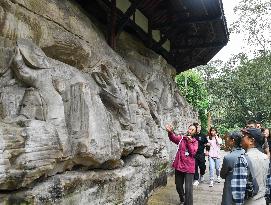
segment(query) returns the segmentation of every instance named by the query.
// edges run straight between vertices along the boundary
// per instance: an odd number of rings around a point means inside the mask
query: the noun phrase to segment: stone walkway
[[[208,162],[207,163],[207,172],[205,176],[205,180],[204,182],[199,184],[200,185],[196,187],[195,186],[193,191],[194,199],[194,205],[220,205],[221,203],[222,196],[223,190],[224,180],[220,183],[214,183],[214,187],[209,187],[209,177]],[[148,205],[177,205],[181,202],[179,202],[179,198],[175,188],[174,176],[172,176],[168,178],[168,182],[166,187],[161,187],[155,190],[150,198],[149,197]],[[225,156],[226,152],[222,152],[222,155]],[[206,157],[206,161],[208,161],[207,158]]]

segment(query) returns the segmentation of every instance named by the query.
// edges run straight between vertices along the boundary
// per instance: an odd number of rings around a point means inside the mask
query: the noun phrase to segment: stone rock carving
[[[161,110],[160,105],[160,101],[163,89],[159,81],[155,80],[149,83],[147,87],[147,91],[150,93],[152,93],[152,95],[148,103],[149,103],[149,107],[151,112],[151,115],[154,120],[158,126],[161,126],[161,121],[159,115],[159,111]]]
[[[34,44],[25,39],[20,39],[18,40],[17,41],[17,48],[16,53],[17,61],[21,60],[19,54],[20,53],[22,57],[25,64],[33,69],[38,69],[36,70],[43,69],[48,69],[52,68],[53,65],[49,63],[48,58],[42,50],[40,49]]]
[[[88,117],[89,117],[87,113],[89,108],[86,106],[88,106],[84,100],[87,97],[83,95],[86,94],[87,85],[82,83],[78,83],[71,85],[70,92],[70,99],[71,99],[69,112],[68,114],[69,118],[69,122],[67,126],[71,129],[70,134],[80,131],[87,131],[88,129],[89,120]],[[80,133],[81,136],[83,136],[83,133]]]
[[[10,93],[4,92],[7,88],[6,86],[1,93],[1,100],[0,104],[2,120],[8,116],[11,121],[7,125],[7,130],[12,132],[17,127],[21,129],[23,134],[17,134],[16,140],[22,139],[23,141],[20,154],[15,154],[17,148],[11,147],[10,154],[13,158],[8,158],[7,163],[0,171],[10,173],[2,176],[3,185],[0,184],[0,189],[12,189],[28,185],[41,176],[64,171],[78,164],[88,167],[100,167],[121,166],[121,150],[117,134],[115,137],[108,120],[107,111],[98,94],[99,87],[93,87],[92,93],[89,85],[82,74],[76,69],[48,58],[42,51],[30,41],[21,39],[17,43],[11,68],[18,83],[26,87],[24,92],[20,98]],[[22,180],[17,182],[11,177],[13,168],[17,172],[26,173]],[[40,164],[43,168],[42,172],[38,166],[34,166],[35,163]],[[12,178],[12,185],[7,184],[10,177]],[[7,143],[6,138],[3,138],[3,145]],[[45,159],[39,162],[41,155]],[[8,150],[5,145],[2,150]],[[97,126],[103,124],[104,128]],[[60,73],[58,69],[63,69]],[[6,113],[8,107],[9,113]],[[17,122],[17,125],[11,122]],[[112,139],[110,134],[107,133],[112,133]],[[19,163],[18,167],[15,163]]]
[[[6,86],[8,87],[0,88],[0,119],[4,119],[8,121],[9,121],[17,116],[20,110],[21,101],[22,101],[24,93],[24,89],[17,86]]]
[[[24,97],[25,103],[27,102],[31,105],[22,104],[21,114],[27,117],[34,117],[34,119],[43,119],[47,122],[51,123],[56,126],[58,130],[59,136],[65,150],[68,138],[67,134],[63,128],[65,128],[65,121],[64,106],[61,97],[54,87],[53,82],[52,76],[49,68],[49,64],[44,53],[39,49],[32,44],[25,40],[20,40],[16,48],[15,55],[12,66],[13,71],[19,81],[27,86],[31,87],[34,92],[31,96],[36,95],[35,99],[26,99],[31,97],[27,89]],[[41,116],[32,116],[33,108],[30,103],[38,104],[44,107],[39,108],[40,112],[36,112],[35,114],[39,114]],[[27,45],[29,45],[29,49],[27,49]]]
[[[25,90],[24,96],[22,101],[21,108],[19,114],[27,118],[28,119],[35,119],[43,121],[46,121],[47,117],[47,106],[44,99],[43,98],[40,93],[36,89],[32,88],[29,88]]]
[[[120,123],[126,127],[129,125],[130,119],[130,114],[127,107],[124,96],[114,79],[114,77],[107,67],[103,64],[101,64],[100,69],[101,67],[100,71],[96,71],[92,72],[92,76],[96,82],[101,88],[100,94],[101,98],[105,105],[107,107],[112,110],[112,109],[116,111],[120,116],[119,121],[120,119]]]
[[[176,147],[169,142],[163,124],[173,123],[177,131],[185,131],[188,125],[197,119],[197,114],[180,95],[174,79],[175,70],[169,66],[163,58],[150,50],[129,34],[122,32],[118,39],[116,51],[109,48],[100,29],[102,27],[91,21],[77,4],[77,1],[45,0],[36,1],[26,0],[0,0],[0,7],[0,200],[0,205],[19,204],[90,204],[94,205],[103,204],[145,204],[149,193],[157,186],[166,183],[166,177],[170,169],[169,163],[176,151]]]

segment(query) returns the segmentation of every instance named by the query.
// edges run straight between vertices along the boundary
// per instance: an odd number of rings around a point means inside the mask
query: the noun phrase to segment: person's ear
[[[255,144],[255,139],[254,138],[250,138],[250,144]]]

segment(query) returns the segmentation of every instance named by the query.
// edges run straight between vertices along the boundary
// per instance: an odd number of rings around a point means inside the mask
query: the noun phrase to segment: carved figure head
[[[49,59],[48,58],[42,50],[42,49],[37,46],[32,42],[30,40],[24,39],[18,39],[17,41],[17,45],[23,58],[26,65],[34,69],[48,69],[51,67],[50,64],[47,59]]]

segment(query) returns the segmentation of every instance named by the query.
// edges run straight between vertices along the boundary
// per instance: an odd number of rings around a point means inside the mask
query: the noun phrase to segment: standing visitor
[[[242,141],[241,140],[242,146],[246,151],[246,156],[242,155],[238,158],[234,166],[232,179],[231,184],[233,200],[236,205],[241,205],[243,204],[248,205],[266,205],[265,195],[266,191],[266,182],[269,166],[269,160],[266,154],[263,153],[258,149],[261,145],[263,136],[260,129],[254,128],[248,128],[243,130],[242,129],[243,134]],[[252,197],[245,200],[246,187],[247,183],[248,171],[254,173],[254,176],[258,185],[259,189],[256,195]]]
[[[208,140],[208,144],[206,144],[210,147],[209,154],[209,162],[210,178],[210,182],[209,187],[213,187],[214,181],[214,171],[216,171],[217,178],[217,182],[219,183],[221,182],[220,173],[220,157],[221,159],[220,150],[220,146],[222,143],[222,139],[218,136],[217,129],[213,127],[211,127],[209,131]]]
[[[220,174],[221,178],[225,179],[223,191],[222,201],[221,205],[231,205],[233,204],[232,197],[231,183],[232,175],[233,168],[236,161],[240,155],[245,153],[245,150],[241,148],[241,143],[242,133],[240,132],[231,132],[226,138],[226,146],[231,150],[229,154],[228,154],[224,157],[222,166]]]
[[[262,128],[261,130],[264,138],[265,138],[267,143],[268,143],[269,153],[269,158],[270,160],[271,146],[271,142],[270,129],[266,128]],[[268,191],[265,198],[266,198],[266,204],[268,204],[266,205],[271,204],[271,199],[270,190],[268,190]],[[271,189],[270,184],[267,185],[269,185],[268,189],[270,189],[270,187]]]
[[[246,127],[247,128],[256,128],[256,121],[254,120],[249,120],[248,122],[247,120]]]
[[[263,137],[264,141],[264,144],[263,142],[262,148],[265,154],[270,158],[270,148],[271,144],[270,133],[268,128],[261,128],[262,134],[264,138]]]
[[[206,169],[205,153],[204,152],[205,147],[208,142],[207,137],[202,134],[201,133],[201,127],[199,123],[193,123],[193,124],[196,128],[196,133],[195,138],[198,142],[198,148],[197,152],[195,156],[195,168],[194,181],[193,185],[196,186],[200,185],[199,184],[199,182],[203,182],[204,180],[204,176]]]
[[[266,139],[264,138],[263,137],[261,144],[259,145],[262,145],[258,147],[259,150],[264,153],[268,155],[269,159],[270,158],[270,154],[269,145]],[[257,128],[262,130],[263,132],[263,129],[261,123],[257,121],[253,120],[249,120],[246,124],[246,128]]]
[[[263,135],[267,140],[269,147],[269,152],[271,152],[271,142],[270,129],[268,128],[263,128],[262,131]]]
[[[198,142],[194,137],[196,133],[196,128],[193,124],[188,127],[187,135],[185,136],[177,135],[175,134],[171,125],[165,125],[166,129],[168,133],[169,139],[174,143],[178,145],[177,152],[172,166],[175,170],[175,179],[176,189],[179,195],[181,203],[183,203],[186,205],[193,205],[193,179],[195,171],[195,160],[194,158],[198,148]],[[185,184],[185,192],[184,189],[184,182]]]
[[[255,124],[256,128],[261,129],[262,127],[262,126],[261,122],[257,121],[255,121],[256,126]]]

